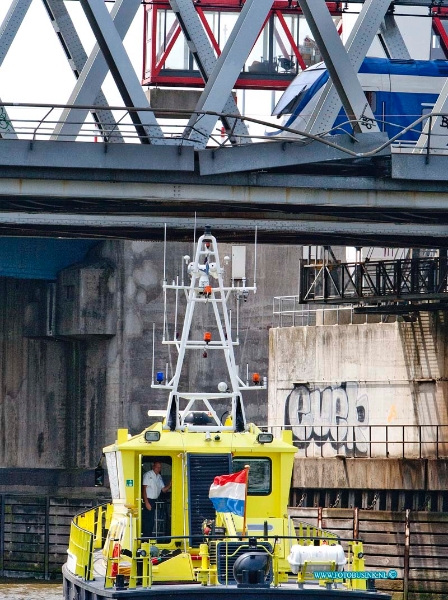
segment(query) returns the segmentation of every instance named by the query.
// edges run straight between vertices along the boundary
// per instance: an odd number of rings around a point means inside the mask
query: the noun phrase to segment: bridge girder
[[[426,152],[394,155],[378,132],[368,132],[317,143],[247,144],[241,147],[194,150],[193,145],[204,149],[217,119],[233,116],[219,114],[226,102],[231,102],[231,90],[243,62],[271,5],[271,0],[247,0],[224,53],[204,70],[205,89],[191,117],[186,134],[175,139],[165,135],[148,104],[121,41],[137,4],[130,0],[118,0],[111,15],[101,0],[80,0],[97,39],[98,47],[87,61],[80,55],[84,64],[74,101],[55,129],[56,138],[70,125],[68,115],[72,109],[110,115],[114,107],[81,105],[79,100],[87,90],[92,103],[98,98],[105,73],[105,62],[113,75],[132,118],[139,140],[149,144],[86,144],[38,139],[35,130],[32,142],[24,139],[0,139],[1,189],[0,231],[22,235],[83,235],[158,238],[165,222],[181,238],[189,235],[195,212],[199,219],[212,219],[226,231],[229,239],[243,239],[258,221],[261,240],[324,243],[409,245],[417,239],[420,246],[448,246],[448,176],[441,157]],[[383,18],[388,17],[388,44],[394,47],[394,25],[387,0],[367,0],[346,48],[342,47],[336,33],[328,25],[331,18],[324,0],[300,0],[318,34],[322,23],[322,43],[335,73],[335,83],[348,111],[359,121],[368,114],[362,109],[359,83],[349,90],[358,63],[362,60]],[[0,31],[0,51],[4,42],[3,56],[15,35],[8,22]],[[196,18],[183,25],[194,46],[201,37],[193,30],[200,25]],[[87,71],[101,59],[103,75],[93,82]],[[395,5],[434,7],[432,1],[402,0]],[[351,79],[346,80],[335,61],[350,66]],[[173,6],[191,9],[192,0],[173,0]],[[14,7],[21,6],[23,18],[28,0],[15,0]],[[397,35],[394,53],[406,52]],[[119,10],[125,6],[130,12],[120,17]],[[204,55],[199,60],[209,61],[210,47]],[[448,9],[448,0],[436,5]],[[42,0],[49,8],[55,0]],[[58,27],[62,27],[64,14],[60,16]],[[334,45],[338,46],[336,56],[332,56]],[[439,100],[446,102],[447,92]],[[374,24],[366,15],[374,16]]]
[[[24,140],[4,140],[0,143],[1,185],[0,231],[5,235],[52,235],[106,238],[161,239],[165,222],[173,239],[189,239],[195,216],[201,222],[212,221],[214,226],[222,229],[227,240],[251,241],[256,224],[263,242],[302,244],[377,245],[435,247],[448,246],[448,176],[438,181],[426,175],[434,168],[441,174],[445,169],[434,161],[445,157],[431,157],[428,164],[422,155],[390,155],[381,158],[389,174],[378,177],[372,172],[342,175],[342,171],[350,166],[347,161],[337,175],[330,175],[330,163],[315,163],[313,173],[305,164],[303,172],[251,171],[201,176],[193,148],[187,147],[179,155],[178,148],[115,144],[104,154],[104,145],[75,142],[35,142],[31,145]]]
[[[186,18],[187,13],[194,17],[193,0],[173,0],[173,7],[182,23],[182,28],[197,59],[202,64],[205,88],[192,114],[185,134],[174,139],[164,133],[152,112],[135,110],[129,113],[139,139],[142,143],[184,145],[192,142],[198,147],[206,147],[215,126],[219,112],[234,105],[230,93],[266,17],[274,4],[274,0],[246,0],[223,51],[215,62],[209,43],[204,44],[206,37],[199,18]],[[385,0],[365,0],[354,30],[344,50],[330,16],[330,11],[343,10],[342,3],[326,2],[322,0],[300,0],[303,11],[321,47],[340,99],[332,97],[332,110],[323,110],[319,107],[318,124],[310,125],[312,132],[328,131],[333,126],[333,114],[342,103],[349,115],[354,118],[353,127],[362,131],[377,131],[376,123],[365,120],[372,116],[355,74],[357,67],[362,61],[375,34],[379,34],[391,55],[404,56],[407,50],[397,28],[391,12],[397,6],[427,7],[430,15],[448,9],[448,0],[434,2],[430,0],[397,0],[391,3]],[[93,66],[105,60],[127,107],[136,109],[150,107],[121,41],[132,17],[138,6],[133,0],[116,0],[111,16],[106,9],[103,0],[80,0],[104,58],[100,58],[96,48],[88,62],[76,31],[66,10],[57,10],[56,0],[42,0],[74,72],[81,75],[70,99],[70,104],[102,104],[100,86],[105,75],[101,69],[101,76],[93,76]],[[5,55],[29,6],[30,0],[13,0],[11,9],[0,30],[0,51]],[[59,139],[66,134],[76,136],[85,114],[76,106],[64,112],[54,129],[54,137]],[[105,109],[102,114],[94,110],[100,129],[115,131],[112,141],[121,141],[119,128],[109,110]],[[229,125],[224,118],[224,126],[230,130],[229,141],[234,142],[233,133],[248,142],[246,125],[235,119]],[[446,91],[440,101],[446,102]],[[129,13],[121,18],[120,11]],[[12,129],[3,136],[14,134]],[[288,7],[293,8],[292,3],[285,2]]]
[[[387,223],[368,223],[364,221],[355,221],[310,219],[289,218],[282,214],[280,219],[275,219],[270,215],[265,214],[266,219],[236,218],[234,211],[230,211],[228,218],[209,214],[199,217],[189,214],[181,216],[151,214],[131,216],[125,216],[104,214],[54,213],[30,213],[22,212],[0,213],[0,230],[3,235],[33,237],[59,237],[95,239],[129,239],[163,241],[165,227],[171,240],[190,241],[193,227],[204,227],[212,221],[214,229],[219,230],[222,241],[253,243],[255,227],[257,231],[257,238],[260,243],[270,243],[300,245],[331,245],[404,247],[411,241],[417,246],[434,248],[448,246],[448,225],[434,225]]]

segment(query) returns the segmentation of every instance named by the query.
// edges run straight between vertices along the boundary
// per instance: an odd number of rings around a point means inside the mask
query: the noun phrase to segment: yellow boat
[[[181,338],[164,336],[163,344],[175,346],[178,353],[177,365],[171,377],[160,371],[152,374],[152,387],[169,391],[167,410],[161,419],[136,436],[129,436],[127,429],[120,429],[114,444],[104,448],[112,499],[110,504],[100,506],[76,516],[72,522],[67,561],[63,568],[65,599],[97,600],[103,598],[192,599],[204,594],[234,596],[240,599],[260,595],[267,599],[288,596],[300,600],[304,598],[389,600],[391,596],[375,591],[374,580],[384,575],[365,571],[362,542],[358,540],[340,540],[336,534],[289,518],[287,510],[295,449],[290,431],[283,430],[281,440],[245,420],[242,392],[266,387],[266,379],[255,373],[250,381],[240,379],[235,361],[232,327],[226,301],[231,293],[245,301],[255,286],[224,286],[224,269],[221,265],[216,238],[207,227],[205,233],[199,238],[194,259],[184,258],[190,282],[163,282],[164,293],[173,292],[177,302],[179,293],[184,294],[187,302]],[[229,379],[218,382],[216,392],[205,391],[187,392],[182,389],[181,378],[185,355],[189,352],[222,352]],[[191,332],[195,309],[210,304],[216,323],[200,340],[193,339]],[[224,404],[229,407],[224,420],[216,410]]]

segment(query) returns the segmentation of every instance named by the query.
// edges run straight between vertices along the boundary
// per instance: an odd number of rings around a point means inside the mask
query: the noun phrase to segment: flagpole
[[[250,466],[245,464],[244,469],[246,472],[246,476],[245,497],[244,506],[243,527],[243,537],[247,536],[246,535],[246,523],[247,503],[248,482],[248,479]]]

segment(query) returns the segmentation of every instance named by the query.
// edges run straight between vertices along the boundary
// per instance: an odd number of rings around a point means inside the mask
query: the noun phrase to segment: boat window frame
[[[269,496],[272,492],[272,459],[267,456],[261,456],[257,457],[251,456],[238,456],[232,458],[232,464],[233,472],[237,472],[242,470],[247,463],[250,467],[252,463],[259,461],[266,461],[269,466],[269,483],[267,491],[255,492],[250,490],[250,469],[249,472],[249,483],[247,493],[248,496]],[[235,461],[242,461],[239,463],[237,468],[235,468]]]
[[[155,453],[145,453],[140,454],[140,459],[139,470],[140,476],[141,516],[143,512],[143,480],[144,474],[152,469],[152,465],[156,462],[162,463],[162,470],[161,474],[165,487],[170,481],[173,482],[173,477],[174,461],[171,455],[162,455]],[[162,492],[156,502],[164,503],[165,507],[166,526],[169,532],[168,534],[160,535],[156,536],[159,538],[158,546],[168,545],[170,544],[159,540],[170,538],[173,530],[173,486],[169,492]],[[169,467],[170,471],[170,480],[166,480],[166,474],[163,473],[165,467]]]

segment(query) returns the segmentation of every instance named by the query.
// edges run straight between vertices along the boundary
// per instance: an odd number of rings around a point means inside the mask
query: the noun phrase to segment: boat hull
[[[136,599],[165,600],[195,600],[202,597],[207,598],[216,598],[246,600],[261,597],[265,600],[280,600],[284,597],[298,600],[391,600],[391,596],[385,593],[340,589],[328,589],[316,585],[303,589],[298,589],[297,584],[292,583],[283,585],[277,588],[273,587],[265,588],[254,586],[250,587],[224,586],[203,586],[199,584],[156,584],[149,588],[142,588],[119,590],[114,588],[104,589],[104,579],[99,578],[94,581],[86,582],[75,576],[64,565],[62,569],[63,573],[63,594],[64,600],[71,600],[75,599],[84,600],[124,599],[132,600]]]

